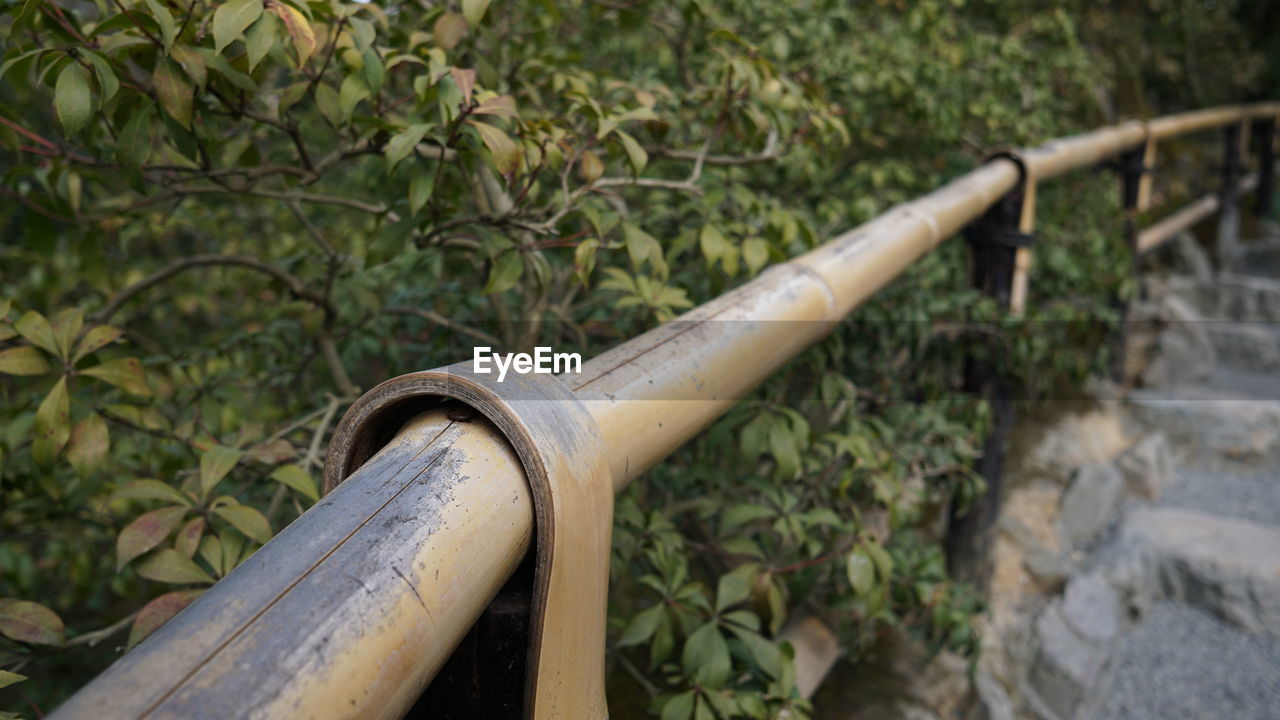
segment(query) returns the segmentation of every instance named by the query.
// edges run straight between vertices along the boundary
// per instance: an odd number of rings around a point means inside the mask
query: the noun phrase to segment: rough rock
[[[1084,545],[1108,525],[1123,494],[1124,481],[1117,469],[1111,464],[1090,464],[1080,468],[1062,497],[1058,522],[1063,544],[1069,547]]]
[[[1033,705],[1043,705],[1040,715],[1052,718],[1072,718],[1105,661],[1108,653],[1108,645],[1083,637],[1073,630],[1063,616],[1059,603],[1055,602],[1046,608],[1037,620],[1035,628],[1038,647],[1028,678],[1028,697],[1033,699]]]
[[[1118,459],[1117,464],[1131,493],[1147,499],[1155,499],[1173,480],[1171,453],[1167,438],[1163,433],[1153,432],[1144,437]]]
[[[1140,558],[1164,596],[1185,601],[1253,633],[1261,633],[1280,638],[1280,529],[1240,519],[1224,517],[1178,508],[1139,508],[1129,515],[1122,526],[1120,542],[1132,548]]]
[[[1205,332],[1214,347],[1216,356],[1219,361],[1237,368],[1255,371],[1269,371],[1280,367],[1280,339],[1273,327],[1257,323],[1211,322],[1205,324]]]
[[[1068,584],[1062,598],[1061,614],[1066,623],[1080,636],[1096,643],[1110,644],[1120,630],[1122,620],[1120,598],[1117,592],[1097,573],[1073,577]]]

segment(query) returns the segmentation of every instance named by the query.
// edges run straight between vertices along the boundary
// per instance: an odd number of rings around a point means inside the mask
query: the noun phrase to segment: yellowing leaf
[[[204,589],[190,589],[166,593],[147,603],[138,613],[133,622],[127,644],[126,649],[132,648],[193,602],[196,597],[203,593]]]
[[[152,78],[157,96],[164,111],[184,128],[191,129],[191,122],[194,93],[194,88],[188,81],[184,72],[171,60],[163,57],[158,59]]]
[[[485,123],[469,119],[468,121],[478,132],[483,142],[493,156],[495,166],[501,174],[506,175],[514,171],[519,163],[519,150],[515,143],[501,130]]]
[[[60,72],[55,85],[55,106],[58,118],[66,135],[73,135],[86,126],[92,114],[92,99],[89,82],[89,74],[81,65],[73,60]]]
[[[266,464],[272,465],[287,460],[296,456],[297,452],[295,448],[289,441],[282,439],[256,444],[248,450],[247,455],[254,460]]]
[[[83,326],[83,311],[77,308],[71,308],[59,312],[52,324],[52,328],[59,357],[65,359],[70,356],[71,345]]]
[[[54,333],[52,327],[44,317],[35,311],[28,311],[14,323],[14,328],[22,337],[38,347],[55,356],[59,355]]]
[[[462,95],[463,103],[470,104],[475,83],[476,73],[475,69],[464,69],[456,67],[450,67],[450,74]]]
[[[108,450],[110,441],[108,428],[102,417],[95,412],[89,415],[76,424],[72,430],[67,449],[67,459],[81,477],[87,477],[100,465]]]
[[[6,670],[0,670],[0,689],[28,679],[28,676],[23,675]]]
[[[100,349],[121,337],[123,333],[120,329],[107,325],[100,325],[88,331],[76,347],[72,360],[73,366],[86,356]]]
[[[191,505],[191,499],[175,488],[165,483],[151,479],[142,479],[129,482],[112,493],[109,500],[114,501],[122,499],[154,499],[187,505]]]
[[[36,464],[42,467],[49,467],[65,445],[70,435],[69,418],[69,404],[66,389],[66,376],[60,378],[38,408],[35,421],[35,433],[32,444],[32,454]]]
[[[579,161],[578,168],[583,180],[589,183],[593,182],[602,176],[604,171],[604,166],[602,162],[596,154],[589,151],[585,151]]]
[[[200,484],[202,496],[207,498],[211,491],[230,471],[240,460],[244,453],[221,445],[217,445],[202,454],[200,460]]]
[[[241,33],[256,21],[263,11],[263,0],[229,0],[218,6],[213,18],[213,32],[216,50],[220,53],[228,45],[239,37]],[[279,6],[280,2],[274,5]]]
[[[279,467],[271,474],[271,478],[297,491],[314,502],[320,497],[315,481],[303,468],[296,464],[290,464]]]
[[[468,25],[464,16],[458,13],[446,12],[439,17],[433,27],[433,35],[435,43],[443,49],[448,50],[457,46],[468,30]]]
[[[188,511],[186,506],[173,506],[158,509],[143,514],[123,529],[117,538],[116,546],[117,558],[117,571],[123,568],[128,562],[152,549],[164,541],[172,531],[176,528]]]
[[[253,508],[241,505],[225,505],[214,508],[213,512],[228,522],[238,530],[248,537],[260,543],[266,543],[271,539],[272,533],[269,523],[261,513]]]
[[[271,8],[283,22],[292,40],[298,56],[299,66],[304,65],[317,48],[317,41],[314,31],[306,18],[300,11],[293,7],[277,0]]]
[[[162,582],[179,584],[200,583],[213,583],[213,578],[192,561],[171,548],[165,548],[151,555],[139,562],[136,567],[138,574],[146,578]]]
[[[0,373],[15,375],[39,375],[47,372],[51,369],[42,352],[31,346],[21,346],[5,350],[0,352]]]
[[[175,541],[175,548],[179,553],[188,558],[193,558],[199,546],[205,525],[205,520],[201,517],[196,517],[184,524],[177,534]]]
[[[140,362],[135,358],[117,358],[80,371],[80,374],[87,375],[107,382],[135,395],[144,396],[149,396],[153,393],[147,382],[145,374]]]
[[[59,645],[63,642],[64,628],[62,620],[55,612],[37,603],[9,598],[0,598],[0,634],[15,640],[32,644]]]
[[[473,114],[484,114],[512,118],[518,117],[514,98],[508,95],[501,95],[489,98],[475,107],[472,111]]]

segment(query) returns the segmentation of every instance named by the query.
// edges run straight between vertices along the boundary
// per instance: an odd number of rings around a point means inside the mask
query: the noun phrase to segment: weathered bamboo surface
[[[437,411],[419,417],[349,479],[178,616],[122,658],[50,716],[55,718],[398,717],[406,711],[530,548],[533,503],[521,465],[506,440],[487,422],[458,423]],[[562,378],[594,416],[609,452],[612,485],[617,491],[690,439],[791,358],[826,335],[832,326],[930,250],[965,227],[1023,181],[1023,168],[1010,159],[996,159],[919,199],[902,205],[661,326],[586,362],[581,373]],[[1020,152],[1028,182],[1039,183],[1156,140],[1280,114],[1280,103],[1218,108],[1106,128]],[[801,686],[812,689],[835,656],[821,631],[797,629],[797,667],[809,668]]]

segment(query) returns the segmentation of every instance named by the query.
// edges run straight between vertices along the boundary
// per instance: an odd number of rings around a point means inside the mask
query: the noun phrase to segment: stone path
[[[1020,637],[1013,631],[994,644],[1003,661],[983,671],[1001,675],[997,688],[977,683],[988,719],[1037,718],[1044,720],[1275,720],[1280,717],[1280,282],[1242,275],[1211,278],[1172,278],[1151,314],[1165,321],[1153,346],[1160,352],[1145,370],[1149,386],[1111,404],[1129,433],[1142,439],[1111,461],[1077,467],[1054,510],[1067,570],[1062,592],[1045,594]],[[1025,673],[1015,669],[1020,656],[1030,662]],[[1016,514],[1002,522],[1020,525]]]

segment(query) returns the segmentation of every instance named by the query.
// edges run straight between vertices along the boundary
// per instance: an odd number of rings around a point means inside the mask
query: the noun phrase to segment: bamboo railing
[[[52,714],[51,718],[398,717],[407,712],[527,554],[535,532],[533,501],[522,465],[504,435],[482,418],[462,423],[438,408],[418,415],[349,478],[171,621],[119,660]],[[1213,109],[1117,125],[995,158],[922,198],[901,205],[681,316],[587,361],[581,373],[560,378],[589,411],[607,451],[611,487],[618,492],[714,421],[743,396],[924,255],[1013,196],[1018,200],[1011,227],[1027,234],[1034,229],[1035,187],[1060,175],[1130,153],[1144,162],[1127,180],[1142,186],[1157,142],[1192,132],[1276,121],[1280,102]],[[802,669],[801,687],[810,693],[833,660],[837,650],[827,631],[811,619],[789,628]],[[1215,197],[1169,218],[1137,237],[1135,249],[1144,251],[1218,209]],[[1014,312],[1024,300],[1031,249],[1019,247],[1021,255],[1005,285]]]

